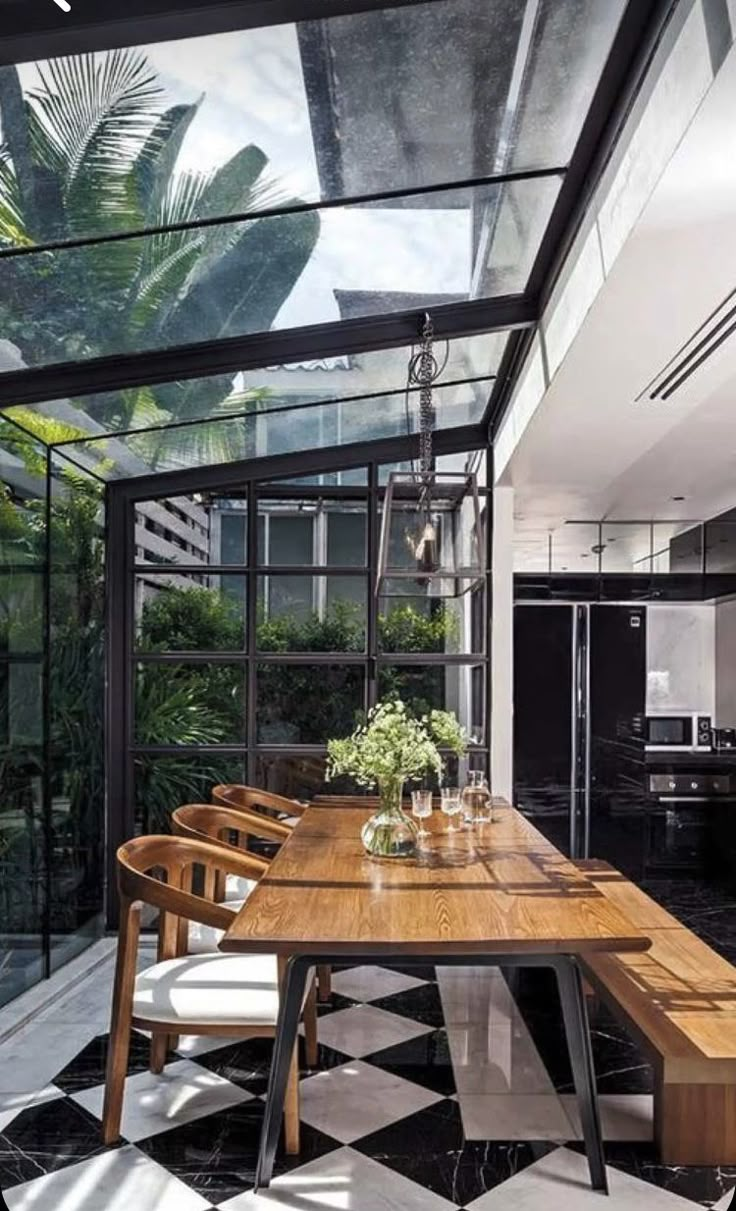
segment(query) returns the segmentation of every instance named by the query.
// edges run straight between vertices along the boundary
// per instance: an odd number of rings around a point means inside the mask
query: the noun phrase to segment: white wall
[[[494,794],[511,800],[513,781],[513,571],[514,539],[513,488],[496,488],[493,493],[493,545],[492,590],[493,595],[491,649],[491,708],[492,712],[491,759],[491,786]]]
[[[720,603],[715,607],[716,623],[716,724],[722,727],[736,727],[736,599]]]
[[[654,605],[647,608],[647,713],[673,713],[696,712],[715,716],[716,608],[708,604]]]

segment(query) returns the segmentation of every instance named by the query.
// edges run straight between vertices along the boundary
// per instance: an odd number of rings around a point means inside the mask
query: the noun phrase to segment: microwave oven
[[[669,751],[673,749],[710,750],[712,746],[712,721],[710,716],[696,714],[647,715],[645,726],[645,744],[647,749],[653,751]]]

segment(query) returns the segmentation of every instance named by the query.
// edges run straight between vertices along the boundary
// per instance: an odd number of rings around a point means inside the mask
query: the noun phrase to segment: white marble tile
[[[454,1211],[455,1205],[373,1160],[354,1151],[347,1146],[274,1180],[268,1191],[257,1194],[251,1191],[219,1205],[219,1211],[276,1211],[287,1208],[291,1211],[407,1211]]]
[[[357,1060],[343,1066],[319,1073],[300,1082],[301,1118],[310,1125],[347,1144],[441,1100],[440,1096],[432,1091],[365,1063]]]
[[[525,1026],[519,1021],[464,1026],[450,1025],[446,1028],[458,1093],[479,1094],[519,1094],[552,1093],[554,1089],[548,1072]]]
[[[8,1211],[205,1211],[209,1203],[163,1168],[145,1156],[134,1147],[128,1146],[96,1157],[5,1191],[4,1196]]]
[[[735,1190],[733,1188],[721,1199],[713,1205],[712,1211],[733,1211],[735,1195]]]
[[[86,1046],[99,1032],[94,1022],[82,1023],[54,1023],[47,1020],[42,1024],[38,1021],[32,1022],[0,1046],[0,1093],[34,1093],[48,1085]]]
[[[43,1104],[49,1101],[55,1100],[64,1096],[63,1091],[52,1084],[36,1092],[0,1093],[0,1132],[4,1131],[22,1112],[31,1107]]]
[[[598,1097],[604,1139],[618,1142],[651,1141],[653,1137],[653,1095],[647,1094],[617,1095],[605,1094]],[[571,1139],[581,1140],[583,1138],[576,1096],[567,1094],[560,1097],[573,1128]]]
[[[609,1198],[591,1189],[587,1159],[564,1148],[560,1148],[469,1204],[467,1211],[581,1211],[693,1211],[694,1203],[612,1167],[607,1168],[610,1192]]]
[[[335,972],[332,977],[332,989],[339,994],[360,1002],[368,1002],[417,987],[426,982],[415,977],[392,971],[380,966],[364,966],[341,972]]]
[[[318,1025],[318,1035],[321,1042],[350,1056],[358,1058],[429,1032],[432,1028],[370,1005],[360,1005],[320,1017]]]
[[[507,985],[499,971],[493,968],[437,968],[438,984],[446,1024],[486,1023],[490,1020],[497,1022],[508,1022],[518,1014]]]
[[[457,1094],[466,1138],[472,1140],[554,1140],[562,1142],[575,1138],[567,1115],[559,1097],[554,1093],[532,1094]]]
[[[214,1073],[184,1059],[166,1066],[162,1075],[143,1072],[128,1078],[126,1083],[121,1133],[126,1140],[134,1142],[251,1099],[251,1094]],[[102,1118],[104,1085],[72,1095],[74,1100],[97,1117]]]
[[[196,1059],[197,1056],[206,1054],[224,1047],[232,1046],[235,1041],[232,1036],[228,1037],[206,1036],[180,1036],[178,1049],[176,1053],[186,1059]]]

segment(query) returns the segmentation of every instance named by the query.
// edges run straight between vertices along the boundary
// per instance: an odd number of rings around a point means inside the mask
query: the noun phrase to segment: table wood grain
[[[436,812],[429,822],[432,836],[414,860],[373,860],[364,853],[359,833],[371,810],[350,800],[308,808],[231,926],[220,947],[226,951],[289,954],[441,954],[583,954],[602,951],[644,951],[651,945],[649,938],[579,870],[510,805],[496,807],[496,822],[449,834],[445,817]]]

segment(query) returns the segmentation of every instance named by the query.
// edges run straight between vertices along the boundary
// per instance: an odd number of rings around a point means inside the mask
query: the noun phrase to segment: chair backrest
[[[272,811],[291,816],[301,816],[305,810],[305,805],[295,800],[256,788],[243,785],[232,784],[213,787],[212,795],[213,803],[238,810],[263,811]]]
[[[207,875],[210,871],[230,873],[247,878],[259,878],[262,873],[258,859],[234,847],[197,840],[189,837],[161,835],[136,838],[122,845],[117,852],[118,883],[121,897],[121,934],[127,932],[131,917],[141,902],[159,909],[159,959],[171,958],[185,951],[185,933],[181,921],[192,921],[226,931],[235,919],[236,911],[191,890],[192,869],[196,866],[203,866]],[[163,872],[164,882],[153,872]]]
[[[237,852],[244,853],[259,871],[258,878],[269,868],[269,860],[248,850],[244,840],[251,835],[282,842],[290,835],[291,830],[277,821],[258,814],[211,805],[190,804],[179,807],[171,815],[173,830],[176,835],[209,842],[213,841]],[[238,843],[232,846],[230,839],[233,833],[237,834]]]

